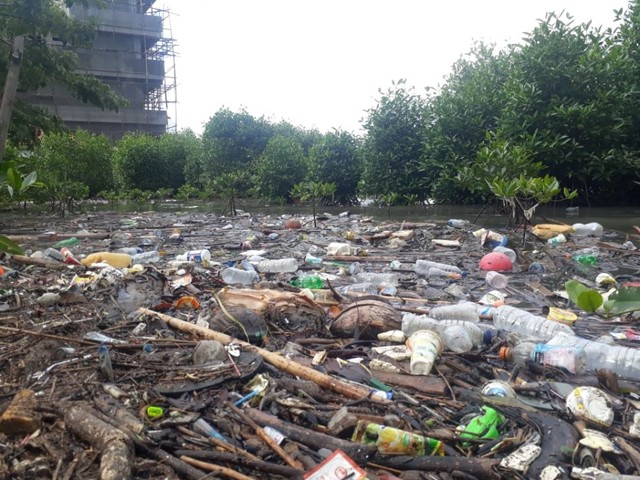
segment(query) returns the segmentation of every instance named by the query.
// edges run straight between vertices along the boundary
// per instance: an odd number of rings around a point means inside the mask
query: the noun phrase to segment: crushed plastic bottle
[[[257,268],[260,272],[271,273],[292,273],[298,270],[298,264],[295,258],[285,258],[283,259],[267,260],[263,260],[258,263]]]
[[[68,247],[73,246],[79,243],[79,239],[75,237],[71,237],[71,238],[64,239],[57,242],[52,245],[53,248],[58,249],[62,248],[63,247]]]
[[[459,267],[452,265],[436,262],[425,260],[418,259],[415,264],[414,269],[416,274],[425,276],[428,275],[431,268],[435,268],[447,272],[454,273],[462,275],[462,271]]]
[[[131,256],[131,261],[133,265],[138,264],[145,264],[158,262],[160,260],[160,256],[159,252],[155,251],[150,251],[137,254]]]
[[[324,280],[316,275],[310,275],[303,277],[299,277],[291,282],[291,286],[292,285],[299,288],[320,289],[324,288]]]
[[[556,247],[559,245],[566,243],[567,240],[564,234],[558,234],[558,235],[547,240],[547,244],[551,246],[552,247]]]
[[[487,406],[483,406],[481,409],[483,413],[472,419],[464,428],[460,428],[462,432],[459,437],[474,439],[496,439],[499,435],[498,427],[504,423],[504,417],[496,410]]]
[[[461,229],[470,227],[471,226],[471,222],[467,220],[461,219],[449,219],[447,223],[448,226]]]
[[[259,274],[255,271],[249,271],[232,267],[224,269],[221,273],[221,277],[225,283],[232,285],[236,284],[245,285],[251,285],[259,280]]]
[[[464,302],[462,303],[432,308],[429,313],[429,317],[439,320],[464,320],[476,323],[480,321],[479,313],[478,312],[481,307],[475,303],[471,302]]]
[[[603,226],[596,222],[591,222],[586,224],[576,223],[572,225],[573,230],[572,235],[579,237],[590,236],[601,236],[603,232]]]

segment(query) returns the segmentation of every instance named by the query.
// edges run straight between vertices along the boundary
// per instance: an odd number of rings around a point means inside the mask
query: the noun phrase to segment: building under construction
[[[94,19],[97,23],[96,35],[91,49],[77,49],[79,72],[93,74],[129,101],[129,105],[116,112],[107,111],[75,99],[60,85],[54,85],[41,90],[29,100],[32,103],[44,106],[61,118],[69,130],[82,129],[92,132],[104,134],[113,139],[118,139],[128,132],[141,132],[158,135],[175,129],[177,125],[176,110],[177,100],[176,96],[174,44],[171,33],[170,12],[153,7],[156,0],[107,0],[101,8],[85,6],[78,2],[68,9],[68,15],[83,20]]]

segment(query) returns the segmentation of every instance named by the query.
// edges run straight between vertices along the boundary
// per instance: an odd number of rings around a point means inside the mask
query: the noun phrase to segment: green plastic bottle
[[[573,259],[577,262],[583,265],[596,265],[597,263],[597,257],[594,255],[577,255],[579,256],[574,256]]]
[[[74,237],[73,237],[61,240],[53,245],[52,247],[58,249],[62,248],[63,247],[67,247],[75,245],[79,243],[79,242],[78,238]]]
[[[463,433],[459,436],[465,438],[484,439],[496,439],[499,435],[498,427],[504,422],[504,417],[499,412],[492,408],[487,406],[484,406],[480,409],[485,413],[472,419],[464,429]],[[462,444],[466,446],[469,444]]]
[[[313,275],[295,279],[291,283],[291,285],[301,288],[316,289],[320,289],[324,288],[324,280],[318,276]]]

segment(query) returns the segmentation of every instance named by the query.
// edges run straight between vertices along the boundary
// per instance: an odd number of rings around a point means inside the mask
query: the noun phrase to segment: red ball
[[[479,264],[480,269],[487,271],[510,271],[513,265],[511,260],[508,256],[503,253],[497,252],[492,252],[485,255],[481,260]]]

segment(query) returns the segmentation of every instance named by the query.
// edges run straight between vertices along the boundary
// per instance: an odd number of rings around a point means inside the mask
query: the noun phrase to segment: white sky
[[[238,112],[242,106],[255,117],[265,116],[274,122],[285,120],[297,126],[325,131],[337,128],[359,133],[365,110],[375,106],[379,89],[387,90],[392,81],[403,78],[421,94],[426,86],[437,87],[449,73],[453,63],[471,48],[474,39],[500,44],[520,42],[523,32],[532,30],[548,11],[568,11],[579,22],[592,21],[593,25],[612,26],[614,17],[613,9],[627,8],[628,0],[322,0],[158,0],[156,6],[171,11],[172,36],[176,39],[177,121],[179,129],[190,128],[200,135],[205,122],[223,106]]]

